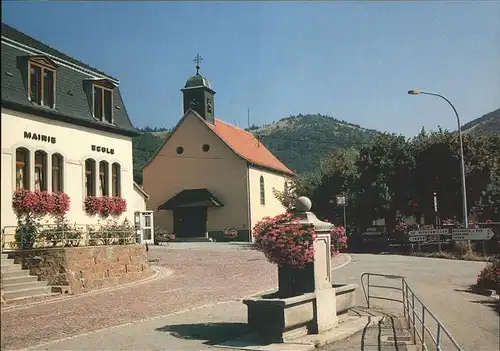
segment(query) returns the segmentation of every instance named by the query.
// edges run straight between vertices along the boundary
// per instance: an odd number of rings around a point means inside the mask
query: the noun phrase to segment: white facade
[[[1,113],[2,122],[1,137],[2,156],[1,161],[1,184],[2,188],[1,205],[1,226],[7,233],[9,227],[16,226],[17,220],[12,208],[12,196],[16,188],[16,148],[26,148],[29,152],[28,167],[27,167],[29,190],[35,189],[35,152],[40,149],[47,154],[46,175],[47,190],[51,192],[52,178],[52,154],[60,154],[63,160],[62,179],[62,190],[71,198],[71,205],[66,217],[70,222],[78,224],[96,224],[101,218],[97,216],[89,217],[84,210],[84,200],[86,196],[86,188],[85,159],[94,159],[96,166],[94,178],[96,186],[96,195],[99,196],[99,162],[106,161],[109,168],[108,173],[108,183],[111,188],[112,167],[114,163],[119,165],[119,195],[127,201],[127,211],[115,219],[121,222],[126,218],[134,224],[134,211],[145,211],[145,198],[137,193],[134,188],[132,154],[132,137],[105,132],[40,117],[2,108]],[[38,140],[33,134],[44,136]]]

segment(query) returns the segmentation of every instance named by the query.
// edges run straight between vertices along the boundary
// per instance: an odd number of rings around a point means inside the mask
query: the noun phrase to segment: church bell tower
[[[183,96],[183,110],[185,114],[190,109],[195,111],[204,119],[210,123],[214,123],[214,99],[215,91],[211,89],[210,81],[199,73],[201,60],[202,61],[203,59],[198,53],[192,62],[196,62],[196,74],[188,79],[183,89],[181,89]]]

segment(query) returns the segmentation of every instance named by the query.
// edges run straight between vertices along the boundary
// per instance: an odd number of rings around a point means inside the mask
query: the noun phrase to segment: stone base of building
[[[315,318],[316,293],[308,293],[293,297],[281,299],[276,297],[278,291],[276,289],[261,294],[255,295],[242,301],[247,306],[248,320],[248,325],[256,334],[260,341],[267,343],[283,343],[309,334],[318,333]],[[332,320],[336,319],[346,314],[349,310],[355,306],[355,291],[358,286],[355,284],[333,284],[332,286],[335,293],[337,316],[331,316]]]
[[[68,286],[67,291],[76,294],[102,288],[111,287],[143,279],[152,274],[147,258],[145,245],[133,244],[131,245],[98,246],[88,247],[58,248],[47,248],[18,251],[9,253],[9,258],[14,258],[16,263],[21,263],[24,269],[29,269],[31,275],[39,276],[39,280],[46,281],[52,286]]]

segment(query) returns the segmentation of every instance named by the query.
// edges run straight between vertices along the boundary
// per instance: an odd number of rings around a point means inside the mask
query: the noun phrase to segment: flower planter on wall
[[[278,293],[280,298],[286,298],[303,294],[314,292],[314,264],[309,262],[305,267],[301,268],[291,265],[285,264],[278,266],[278,271],[279,289]]]

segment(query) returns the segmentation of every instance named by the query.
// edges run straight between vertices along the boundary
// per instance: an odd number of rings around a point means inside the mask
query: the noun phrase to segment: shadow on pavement
[[[413,340],[405,324],[404,320],[400,317],[389,313],[385,313],[379,310],[373,310],[361,307],[357,307],[348,312],[352,315],[365,316],[384,316],[384,318],[378,325],[374,326],[368,323],[362,331],[346,339],[338,341],[320,348],[319,350],[330,351],[338,350],[349,351],[370,351],[374,350],[381,351],[399,351],[408,350],[408,346],[413,344]]]
[[[500,317],[500,300],[498,299],[490,299],[486,300],[472,301],[473,303],[486,305],[487,306],[494,310]]]
[[[201,323],[197,324],[186,324],[168,325],[154,329],[155,331],[166,332],[177,338],[189,340],[206,340],[202,344],[211,345],[216,345],[228,340],[237,338],[251,331],[246,323]]]

